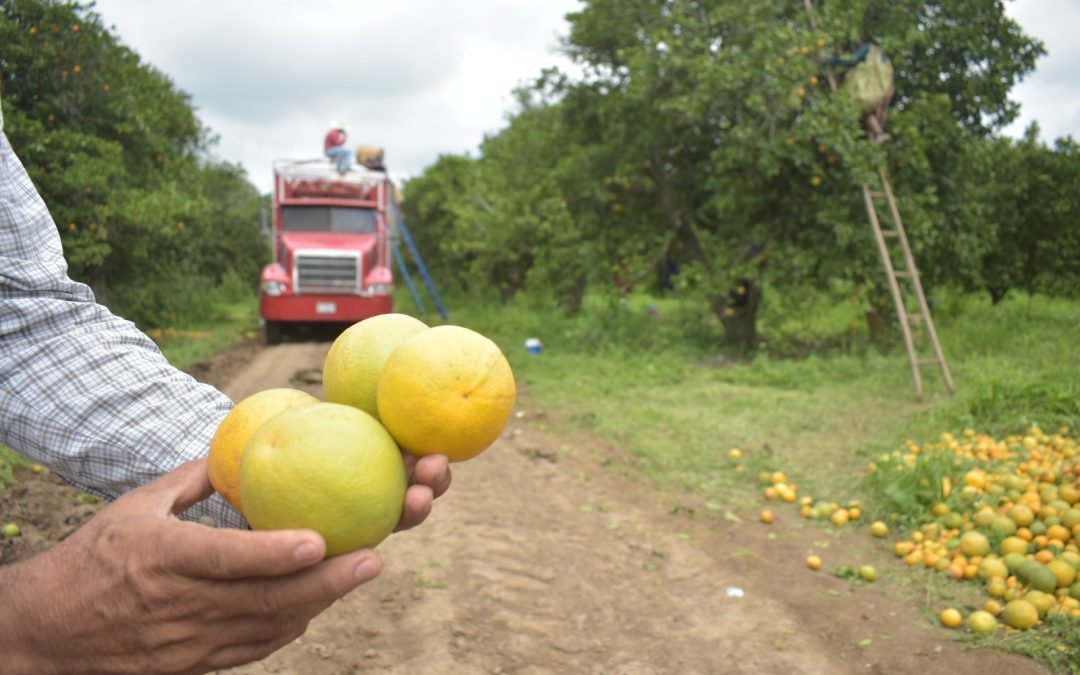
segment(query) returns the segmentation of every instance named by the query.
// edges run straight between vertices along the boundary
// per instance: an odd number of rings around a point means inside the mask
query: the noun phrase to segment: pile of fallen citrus
[[[1049,615],[1080,618],[1080,443],[1065,427],[1051,435],[1034,426],[1024,434],[999,439],[967,429],[958,437],[945,432],[937,442],[920,445],[908,440],[903,449],[883,456],[868,467],[875,492],[902,491],[925,499],[926,514],[904,539],[894,542],[893,551],[908,567],[920,566],[983,585],[990,599],[967,616],[967,625],[975,634],[991,634],[999,628],[998,619],[1012,629],[1027,630]],[[861,519],[862,509],[857,501],[845,505],[798,496],[797,489],[781,471],[761,475],[765,498],[798,504],[802,517],[827,519],[838,527]],[[956,627],[964,624],[964,616],[957,608],[947,608],[940,616],[943,626]],[[869,528],[875,537],[888,537],[889,526],[878,520]]]
[[[905,539],[895,543],[893,552],[909,566],[919,565],[983,585],[989,597],[983,608],[969,615],[968,624],[976,633],[989,633],[998,627],[985,616],[999,617],[1011,628],[1026,630],[1050,614],[1080,618],[1080,443],[1064,428],[1051,435],[1034,426],[1025,433],[998,440],[968,429],[958,438],[946,432],[937,442],[921,446],[909,441],[903,452],[897,451],[868,466],[870,472],[930,474],[921,470],[930,465],[955,467],[955,471],[942,474],[934,487],[939,499],[931,505],[929,517]],[[955,624],[953,612],[941,618],[946,625]]]
[[[222,420],[210,445],[208,471],[212,486],[257,529],[310,528],[324,536],[328,556],[377,545],[394,529],[401,517],[407,481],[403,450],[415,455],[444,454],[453,462],[467,460],[483,452],[499,437],[512,412],[517,392],[510,366],[496,344],[481,334],[459,326],[430,327],[402,313],[371,317],[348,328],[334,341],[323,365],[325,403],[300,390],[285,388],[263,390],[244,399]]]

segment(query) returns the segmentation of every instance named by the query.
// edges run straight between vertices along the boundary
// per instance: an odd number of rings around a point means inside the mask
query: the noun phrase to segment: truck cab
[[[384,172],[369,169],[361,165],[340,173],[330,162],[321,159],[304,161],[282,160],[274,163],[274,188],[272,210],[272,238],[273,262],[263,269],[260,280],[260,314],[268,344],[277,344],[293,328],[322,324],[353,323],[374,315],[393,312],[393,277],[390,266],[391,214],[388,201],[393,198],[393,186]]]

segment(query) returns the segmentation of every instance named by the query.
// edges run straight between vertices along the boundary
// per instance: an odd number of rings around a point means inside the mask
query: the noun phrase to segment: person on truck
[[[346,147],[347,137],[347,132],[343,123],[338,122],[334,122],[324,139],[324,154],[334,162],[339,173],[347,173],[351,167],[352,159],[352,152]]]
[[[225,394],[171,366],[153,342],[133,325],[97,303],[90,288],[69,278],[56,224],[3,132],[3,115],[0,111],[0,360],[0,440],[85,491],[114,501],[60,543],[28,560],[0,566],[0,671],[18,673],[67,672],[205,672],[259,660],[303,634],[310,620],[339,598],[378,575],[383,567],[377,552],[363,550],[323,560],[325,541],[311,530],[249,531],[243,517],[212,492],[204,459],[216,427],[234,404]],[[410,478],[399,530],[420,524],[451,481],[445,455],[405,456]],[[191,521],[211,518],[218,528]]]

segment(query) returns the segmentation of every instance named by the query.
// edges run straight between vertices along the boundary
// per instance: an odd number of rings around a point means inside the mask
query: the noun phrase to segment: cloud
[[[389,165],[401,176],[416,175],[441,154],[474,151],[485,135],[501,129],[512,106],[512,88],[538,75],[543,67],[567,63],[558,53],[559,36],[566,33],[565,13],[578,9],[578,0],[475,0],[464,2],[417,0],[377,3],[321,0],[299,4],[277,0],[187,0],[182,3],[149,3],[142,0],[98,0],[95,9],[124,42],[190,94],[201,119],[221,138],[215,152],[222,159],[242,164],[260,190],[270,190],[270,167],[274,158],[319,156],[323,134],[332,119],[347,120],[353,142],[384,145]]]
[[[1018,138],[1033,121],[1038,121],[1044,140],[1049,141],[1068,134],[1080,141],[1080,42],[1075,39],[1075,28],[1080,25],[1080,4],[1072,0],[1015,0],[1005,4],[1006,11],[1028,34],[1043,41],[1048,53],[1037,63],[1035,72],[1014,88],[1011,97],[1021,103],[1020,118],[1003,131],[1007,135]]]

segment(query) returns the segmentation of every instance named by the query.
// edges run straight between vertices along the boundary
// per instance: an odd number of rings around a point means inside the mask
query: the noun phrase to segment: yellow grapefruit
[[[318,401],[314,396],[299,390],[287,388],[275,388],[261,391],[244,398],[226,416],[219,425],[210,443],[207,469],[210,481],[215,490],[235,509],[242,512],[239,490],[239,469],[244,448],[255,431],[270,418],[285,410],[296,406],[312,404]]]
[[[515,403],[516,387],[510,365],[496,344],[481,334],[463,327],[444,325],[424,331],[402,342],[387,361],[378,382],[377,401],[380,420],[402,448],[416,455],[443,453],[452,461],[463,461],[480,454],[498,438],[510,417]]]
[[[244,452],[240,470],[240,490],[245,516],[255,529],[309,528],[317,531],[326,540],[327,558],[357,549],[374,547],[393,531],[401,516],[407,484],[405,467],[400,451],[390,435],[374,417],[351,406],[321,402],[288,410],[270,419],[253,435]]]
[[[376,395],[378,379],[387,360],[395,349],[405,340],[429,328],[426,324],[408,315],[393,313],[373,316],[350,326],[334,341],[325,359],[323,369],[323,386],[327,401],[354,406],[378,418]]]

